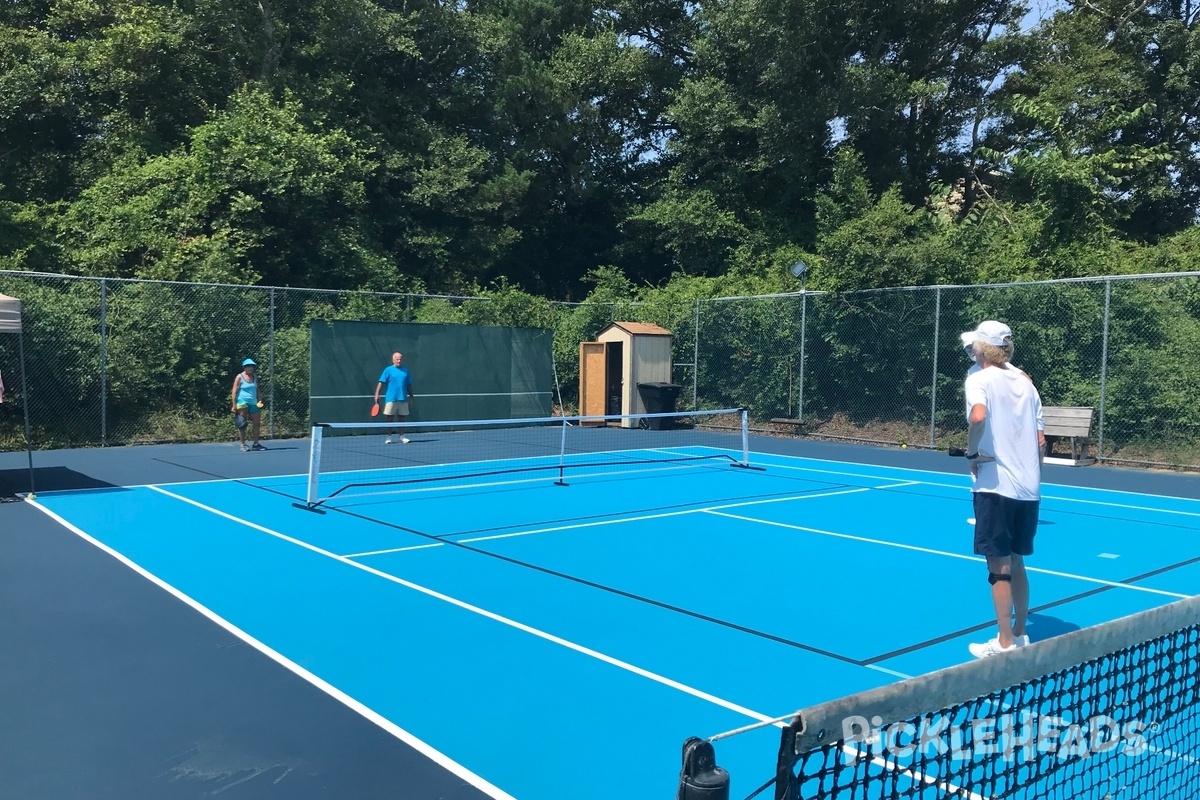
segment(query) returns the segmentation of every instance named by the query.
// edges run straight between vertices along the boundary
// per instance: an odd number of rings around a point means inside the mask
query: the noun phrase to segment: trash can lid
[[[682,389],[681,385],[665,382],[640,382],[637,384],[638,388],[643,387],[663,389]]]

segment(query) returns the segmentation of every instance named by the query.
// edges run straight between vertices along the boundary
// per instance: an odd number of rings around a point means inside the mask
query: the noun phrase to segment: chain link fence
[[[1084,406],[1094,408],[1092,455],[1103,461],[1151,466],[1200,467],[1200,367],[1190,353],[1200,336],[1200,274],[1184,273],[981,286],[876,290],[833,295],[815,292],[781,296],[700,300],[696,400],[704,406],[744,405],[751,409],[757,429],[858,441],[942,448],[965,445],[965,413],[962,385],[969,362],[958,337],[985,319],[1005,320],[1014,330],[1015,362],[1035,380],[1046,406]]]
[[[965,443],[962,382],[969,363],[962,351],[958,334],[991,317],[1009,322],[1016,339],[1015,363],[1034,378],[1046,404],[1094,407],[1092,455],[1107,462],[1200,468],[1200,425],[1196,397],[1200,368],[1190,353],[1200,333],[1200,272],[967,287],[930,287],[831,294],[817,292],[694,300],[669,295],[642,302],[565,304],[504,292],[480,298],[138,281],[0,272],[0,291],[23,300],[29,407],[35,446],[42,448],[119,445],[171,441],[233,441],[228,404],[233,378],[247,355],[259,362],[265,432],[275,438],[308,433],[309,323],[315,319],[510,325],[553,329],[557,411],[578,411],[579,347],[615,320],[655,323],[673,332],[673,380],[682,385],[681,408],[747,407],[759,431],[937,448]],[[0,337],[0,366],[10,391],[0,409],[0,449],[24,447],[16,337]]]
[[[33,445],[41,449],[167,442],[232,441],[236,437],[229,416],[233,380],[246,356],[258,361],[264,432],[271,437],[304,436],[309,430],[309,324],[314,319],[425,322],[542,327],[555,330],[555,363],[562,366],[558,405],[574,403],[578,392],[578,342],[590,339],[615,318],[613,304],[575,304],[496,297],[479,298],[102,279],[0,271],[0,292],[22,300],[28,395]],[[24,449],[18,336],[0,337],[0,369],[9,390],[0,407],[0,450]]]

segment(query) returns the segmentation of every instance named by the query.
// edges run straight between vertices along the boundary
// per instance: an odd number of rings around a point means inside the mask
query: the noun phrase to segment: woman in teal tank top
[[[258,398],[258,386],[256,372],[256,362],[249,358],[242,362],[243,370],[234,379],[232,394],[232,407],[242,451],[256,450],[266,450],[260,443],[260,412],[263,404]],[[253,446],[248,446],[246,439],[246,423],[248,419],[252,429]]]

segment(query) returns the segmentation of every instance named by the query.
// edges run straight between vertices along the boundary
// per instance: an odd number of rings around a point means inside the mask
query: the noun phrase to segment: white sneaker
[[[999,644],[998,638],[994,638],[984,643],[973,643],[969,644],[969,649],[972,655],[978,658],[984,658],[996,655],[1015,651],[1018,647],[1015,643],[1008,647],[1003,647]]]
[[[389,435],[385,440],[384,444],[387,445],[393,444],[393,440]]]
[[[402,443],[406,444],[410,442],[409,438],[403,437],[400,439],[401,443]]]
[[[1027,634],[1017,635],[1014,634],[1013,639],[1015,647],[1024,647],[1029,645],[1031,640]]]

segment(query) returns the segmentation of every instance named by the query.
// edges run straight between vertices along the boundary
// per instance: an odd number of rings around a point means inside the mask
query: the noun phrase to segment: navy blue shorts
[[[993,492],[974,492],[975,524],[974,551],[978,555],[998,557],[1017,555],[1027,556],[1033,554],[1033,541],[1037,530],[1039,501],[1016,500]]]

